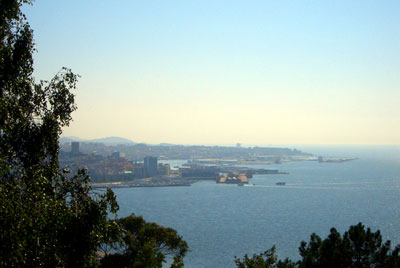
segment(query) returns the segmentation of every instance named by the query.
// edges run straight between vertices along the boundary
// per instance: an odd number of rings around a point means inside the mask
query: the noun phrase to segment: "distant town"
[[[264,147],[242,147],[239,143],[235,147],[221,146],[194,146],[170,145],[122,144],[106,144],[99,142],[60,141],[60,167],[68,169],[73,172],[82,168],[87,169],[92,179],[92,187],[154,187],[177,186],[188,186],[200,180],[211,180],[218,183],[243,185],[249,183],[249,179],[255,174],[286,174],[278,169],[263,169],[246,167],[246,165],[262,164],[266,165],[297,161],[342,162],[354,159],[317,157],[295,149]],[[167,160],[186,160],[180,165],[170,167]]]

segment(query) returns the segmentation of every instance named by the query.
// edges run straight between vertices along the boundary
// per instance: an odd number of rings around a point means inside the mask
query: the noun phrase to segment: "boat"
[[[277,182],[276,185],[283,186],[287,184],[284,182]]]
[[[239,183],[236,185],[240,186],[244,186],[244,183]]]

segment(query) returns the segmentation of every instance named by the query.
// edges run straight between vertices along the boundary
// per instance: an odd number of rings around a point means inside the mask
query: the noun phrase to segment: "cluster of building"
[[[192,180],[212,180],[218,183],[238,183],[236,184],[244,183],[248,183],[248,179],[252,177],[253,171],[248,168],[234,167],[230,167],[226,166],[224,167],[217,165],[208,165],[200,164],[196,162],[191,162],[179,168],[179,171],[182,177],[182,178]]]
[[[70,152],[60,151],[60,163],[61,167],[71,169],[73,172],[80,168],[87,169],[94,183],[113,183],[120,182],[126,185],[137,187],[164,186],[190,185],[192,183],[201,180],[211,180],[220,183],[232,183],[243,184],[248,183],[249,178],[252,178],[253,174],[280,174],[279,170],[254,169],[234,166],[235,162],[228,160],[222,161],[219,159],[203,159],[191,161],[173,170],[169,164],[158,163],[158,158],[154,156],[145,156],[142,161],[131,161],[127,160],[124,153],[116,151],[107,156],[103,156],[92,153],[86,154],[80,152],[80,142],[72,142]]]
[[[127,159],[134,161],[143,159],[147,156],[154,156],[161,160],[166,159],[234,159],[242,161],[255,162],[270,162],[306,160],[313,156],[295,149],[283,148],[261,147],[244,147],[238,144],[235,147],[231,146],[190,146],[166,144],[155,145],[139,144],[131,144],[107,145],[100,143],[80,142],[80,151],[88,154],[93,153],[104,156],[108,156],[114,152],[120,152],[124,154]],[[70,143],[64,143],[60,145],[62,150],[66,151],[70,151]]]
[[[143,163],[141,163],[135,162],[133,171],[134,177],[135,178],[146,178],[158,176],[169,176],[171,172],[171,169],[169,164],[158,164],[158,160],[157,157],[149,156],[145,156],[147,157],[144,157]]]
[[[122,181],[129,181],[135,179],[140,179],[158,176],[169,176],[171,168],[169,164],[158,164],[158,160],[157,157],[148,156],[144,158],[143,162],[133,162],[126,159],[124,154],[119,152],[113,152],[108,156],[103,156],[95,154],[85,154],[80,152],[80,146],[79,142],[71,142],[71,152],[60,151],[60,166],[63,168],[68,168],[73,173],[77,170],[83,168],[88,170],[93,182]]]

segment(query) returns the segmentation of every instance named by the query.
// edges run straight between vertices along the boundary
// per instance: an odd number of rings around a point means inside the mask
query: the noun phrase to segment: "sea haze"
[[[280,258],[298,259],[298,246],[302,240],[308,241],[310,235],[314,232],[323,237],[327,236],[331,227],[335,227],[342,233],[351,225],[361,222],[375,230],[380,229],[384,239],[392,240],[393,244],[400,244],[400,163],[396,148],[387,153],[387,148],[380,149],[368,147],[354,151],[354,156],[359,156],[359,160],[341,163],[295,162],[277,165],[258,165],[254,167],[279,169],[290,173],[283,175],[257,175],[249,182],[255,186],[239,187],[232,185],[222,185],[209,181],[196,183],[189,187],[135,188],[115,189],[120,207],[119,216],[123,217],[131,214],[142,215],[145,219],[176,229],[188,243],[191,251],[184,259],[188,267],[233,267],[234,255],[241,257],[245,254],[261,253],[275,244]],[[313,148],[323,155],[336,155],[337,148]],[[286,186],[276,186],[277,181],[286,181]],[[180,164],[175,160],[172,165]]]

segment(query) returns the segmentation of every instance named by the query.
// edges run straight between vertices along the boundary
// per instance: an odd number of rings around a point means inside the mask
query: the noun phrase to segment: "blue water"
[[[341,232],[347,230],[349,226],[361,222],[373,230],[380,229],[384,239],[389,239],[395,244],[400,244],[400,159],[396,153],[388,155],[382,152],[375,157],[369,150],[363,159],[361,154],[354,155],[362,158],[355,161],[340,163],[295,162],[278,165],[261,165],[256,167],[265,168],[274,168],[291,173],[286,175],[256,175],[250,182],[256,186],[241,187],[217,184],[210,181],[199,182],[189,187],[137,188],[115,189],[120,207],[119,216],[123,217],[131,214],[142,215],[145,219],[176,229],[188,243],[191,251],[185,258],[186,267],[234,267],[234,255],[242,257],[246,253],[261,253],[275,244],[280,258],[298,259],[298,246],[302,240],[308,241],[310,234],[314,232],[325,238],[333,225]],[[287,186],[275,186],[277,181],[285,181]]]

